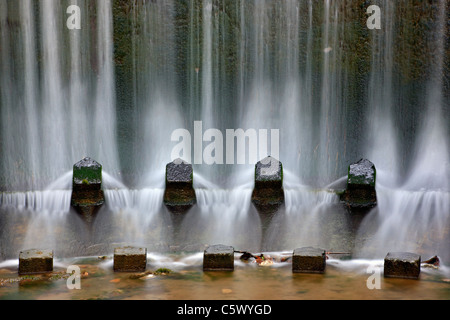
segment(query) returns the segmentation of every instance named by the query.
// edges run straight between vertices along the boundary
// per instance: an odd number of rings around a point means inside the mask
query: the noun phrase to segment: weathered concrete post
[[[326,254],[325,250],[311,247],[307,247],[305,248],[301,248],[294,250],[293,255],[292,265],[292,269],[293,273],[325,273],[326,265]]]
[[[270,156],[256,164],[255,171],[255,186],[252,195],[252,202],[260,214],[272,214],[278,211],[278,210],[284,203],[283,176],[283,170],[282,163],[278,160]]]
[[[121,248],[116,248],[114,251],[114,259],[113,268],[115,272],[143,272],[146,270],[147,260],[147,248],[127,247],[123,247]]]
[[[104,193],[102,189],[102,166],[96,161],[89,158],[85,158],[73,166],[73,186],[71,204],[83,217],[87,222],[91,222],[95,214],[104,203],[105,201]]]
[[[341,198],[342,201],[351,213],[366,213],[377,205],[376,184],[376,169],[374,164],[368,160],[364,159],[349,166],[348,174],[347,187]]]
[[[206,271],[234,271],[234,248],[230,246],[220,245],[214,245],[209,247],[204,251],[203,270]]]
[[[164,204],[172,213],[181,214],[188,212],[196,203],[196,195],[193,186],[193,169],[192,165],[180,159],[179,158],[166,166],[166,187],[164,195]]]
[[[53,270],[53,250],[47,250],[31,249],[29,250],[25,250],[20,252],[19,257],[19,274],[21,275],[36,274],[52,272]]]
[[[420,275],[421,269],[421,256],[413,253],[403,252],[399,252],[395,253],[388,253],[385,258],[384,265],[384,277],[388,278],[418,279]]]

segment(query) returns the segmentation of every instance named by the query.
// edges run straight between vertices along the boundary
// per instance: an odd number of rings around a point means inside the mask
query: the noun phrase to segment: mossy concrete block
[[[88,157],[76,163],[73,167],[73,186],[76,187],[82,186],[81,187],[101,185],[102,183],[102,165],[96,161]]]
[[[252,202],[258,211],[263,214],[271,214],[277,211],[284,204],[283,175],[283,167],[280,161],[272,157],[268,157],[257,163],[255,167],[255,186],[252,195]]]
[[[376,169],[374,164],[368,160],[364,159],[350,165],[348,171],[347,187],[341,198],[349,210],[353,213],[366,213],[377,205],[376,182]]]
[[[180,159],[179,158],[166,166],[166,187],[164,195],[164,203],[169,210],[174,213],[185,213],[196,204],[196,195],[193,186],[193,169],[192,165]]]
[[[322,249],[310,247],[301,248],[295,249],[293,253],[292,264],[292,269],[293,273],[316,273],[321,274],[325,272],[326,266],[326,251]]]
[[[206,271],[234,271],[234,248],[230,246],[222,245],[214,245],[209,247],[204,251],[203,270]]]
[[[349,166],[348,181],[348,185],[352,187],[363,186],[369,186],[374,188],[376,183],[376,169],[374,164],[370,161],[366,159],[363,159]]]
[[[123,247],[121,248],[116,248],[114,251],[114,264],[113,268],[115,272],[142,272],[146,270],[147,260],[147,248],[127,247]]]
[[[421,256],[417,254],[405,252],[395,252],[391,253],[388,253],[385,258],[384,265],[384,276],[388,278],[418,279],[420,275],[421,269]]]
[[[102,188],[102,165],[90,158],[85,158],[73,166],[73,186],[71,202],[71,206],[75,208],[79,214],[81,214],[86,221],[91,222],[95,214],[105,202],[105,197]]]
[[[23,275],[32,274],[38,274],[52,272],[53,270],[53,251],[49,250],[29,249],[20,252],[19,257],[19,274]]]

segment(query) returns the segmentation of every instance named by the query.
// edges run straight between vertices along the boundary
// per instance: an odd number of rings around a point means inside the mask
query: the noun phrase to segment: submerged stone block
[[[142,272],[146,270],[147,260],[147,248],[125,247],[120,248],[116,248],[114,251],[114,268],[113,266],[115,272]]]
[[[420,275],[421,269],[421,256],[413,253],[401,252],[395,253],[388,253],[385,259],[384,264],[384,276],[388,278],[418,279]]]
[[[19,257],[19,274],[23,275],[32,274],[48,273],[53,271],[53,250],[47,250],[31,249],[29,250],[25,250],[20,252]]]
[[[252,202],[258,211],[259,212],[265,214],[270,214],[276,212],[284,203],[283,176],[283,167],[281,162],[274,158],[269,156],[256,164],[255,171],[255,186],[252,195]]]
[[[203,270],[206,271],[234,271],[234,248],[230,246],[220,245],[214,245],[209,247],[204,251]]]
[[[326,264],[326,254],[325,250],[311,247],[304,248],[295,249],[293,253],[292,263],[292,267],[293,273],[318,273],[320,274],[325,272]]]
[[[71,204],[87,221],[91,221],[95,214],[104,203],[105,201],[104,193],[102,189],[102,165],[90,158],[85,158],[73,166],[73,186]]]
[[[365,213],[377,205],[376,184],[376,169],[374,164],[368,160],[363,159],[349,166],[347,183],[347,187],[342,196],[342,200],[350,211],[356,213],[360,212]]]
[[[172,213],[185,213],[196,204],[196,195],[193,186],[193,169],[192,165],[180,159],[179,158],[166,166],[166,187],[164,195],[164,204]]]

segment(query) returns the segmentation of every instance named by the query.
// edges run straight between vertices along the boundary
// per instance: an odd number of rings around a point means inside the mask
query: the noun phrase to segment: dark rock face
[[[421,267],[421,256],[413,253],[400,252],[398,253],[388,253],[385,259],[384,264],[384,276],[388,278],[418,279],[420,275]]]
[[[293,273],[318,273],[320,274],[325,272],[326,264],[326,254],[325,250],[311,247],[307,247],[305,248],[301,248],[294,250],[292,263],[292,267]]]
[[[53,251],[47,250],[31,249],[20,252],[19,257],[19,275],[35,274],[53,272]]]
[[[347,184],[347,188],[342,196],[342,200],[348,209],[353,213],[366,213],[377,205],[376,184],[376,169],[374,164],[368,160],[363,159],[349,166],[349,170]]]
[[[105,199],[102,187],[102,166],[96,161],[89,158],[85,158],[73,166],[73,187],[71,205],[89,222],[91,222],[95,214],[104,203]]]
[[[255,187],[252,196],[252,202],[258,211],[263,214],[271,214],[277,211],[284,203],[283,176],[283,168],[281,162],[271,157],[268,157],[257,163],[255,169]]]
[[[196,195],[193,186],[193,170],[192,165],[185,162],[179,159],[178,159],[173,162],[168,164],[166,168],[166,187],[164,197],[164,203],[169,210],[174,213],[181,214],[185,213],[196,204]]]
[[[230,246],[220,245],[209,246],[204,252],[203,269],[205,271],[234,271],[234,248]]]
[[[124,247],[122,248],[116,248],[114,251],[114,268],[113,266],[115,272],[142,272],[146,270],[147,260],[147,248]]]

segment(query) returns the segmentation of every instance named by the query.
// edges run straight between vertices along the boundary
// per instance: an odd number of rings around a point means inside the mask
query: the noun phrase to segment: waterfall
[[[173,131],[185,126],[182,115],[179,110],[180,106],[178,99],[179,95],[176,78],[176,56],[177,44],[175,36],[175,18],[174,1],[149,1],[139,6],[133,7],[131,11],[134,15],[132,32],[133,54],[129,72],[133,72],[134,98],[132,110],[133,118],[137,121],[132,125],[132,129],[137,134],[127,142],[135,146],[134,153],[131,158],[127,158],[127,162],[135,161],[136,165],[132,167],[133,173],[142,176],[135,182],[138,186],[146,188],[151,187],[163,187],[165,165],[171,161],[171,136]]]
[[[447,84],[443,81],[449,75],[446,74],[448,63],[448,57],[447,55],[447,67],[445,57],[446,43],[448,43],[448,5],[445,1],[441,0],[438,5],[434,36],[431,46],[434,54],[434,59],[430,73],[430,79],[427,84],[426,93],[426,117],[419,128],[420,132],[418,137],[414,154],[414,160],[411,167],[411,173],[405,183],[408,188],[425,188],[433,190],[439,190],[450,191],[450,143],[448,137],[448,126],[450,118],[448,114],[449,108],[449,102],[445,98],[443,90],[448,90]]]
[[[46,175],[51,176],[56,172],[63,169],[66,162],[64,158],[68,154],[67,145],[68,145],[66,128],[69,124],[63,90],[62,75],[62,38],[61,31],[64,27],[58,14],[61,10],[60,3],[49,1],[42,1],[42,7],[40,19],[40,23],[42,27],[42,42],[41,47],[43,58],[43,75],[41,80],[43,85],[42,96],[41,114],[42,128],[42,141],[45,145],[43,149],[43,163],[47,164],[51,162],[51,167],[47,166],[43,168]]]
[[[97,24],[97,63],[98,71],[94,104],[94,122],[93,126],[94,132],[94,143],[91,144],[91,151],[94,157],[110,172],[116,173],[119,169],[117,144],[116,139],[116,115],[115,86],[113,47],[112,39],[113,35],[112,1],[97,1],[97,15],[98,19]]]
[[[446,42],[448,37],[448,6],[447,2],[378,1],[382,13],[381,30],[367,29],[367,1],[245,0],[229,1],[211,0],[75,1],[81,12],[81,29],[68,30],[66,2],[55,0],[0,1],[0,214],[0,224],[10,226],[30,216],[25,239],[29,244],[40,237],[36,227],[52,234],[46,243],[55,243],[58,235],[52,231],[69,228],[68,222],[73,220],[70,207],[71,169],[74,163],[88,155],[103,165],[106,203],[93,227],[95,233],[90,240],[102,243],[131,242],[139,244],[156,243],[159,248],[182,243],[189,245],[219,242],[252,248],[291,249],[303,244],[346,249],[354,247],[350,235],[354,231],[348,216],[339,205],[339,198],[327,188],[343,184],[350,164],[362,158],[370,159],[377,168],[378,206],[364,219],[356,237],[356,254],[379,258],[388,249],[414,250],[427,254],[448,252],[450,172],[448,62]],[[248,160],[256,150],[247,146],[245,165],[199,164],[204,151],[197,143],[208,128],[225,135],[226,130],[279,130],[279,146],[275,138],[262,147],[264,134],[259,136],[257,159],[277,152],[284,169],[285,207],[271,219],[260,218],[251,202],[255,164]],[[165,166],[172,160],[177,128],[190,133],[195,188],[198,202],[185,217],[172,217],[163,206]],[[195,137],[195,120],[203,123],[201,137]],[[3,235],[1,242],[23,243]],[[67,239],[74,240],[80,226],[75,221],[76,229]],[[205,148],[212,141],[202,141]]]
[[[393,115],[395,111],[393,103],[394,35],[395,17],[394,13],[395,5],[389,1],[387,5],[386,31],[377,40],[377,47],[385,48],[379,57],[373,57],[373,64],[371,88],[372,118],[374,123],[372,136],[375,140],[370,146],[372,147],[371,156],[378,165],[379,171],[377,188],[379,207],[364,220],[359,234],[361,243],[359,255],[382,258],[386,251],[403,251],[408,250],[426,255],[440,255],[445,261],[449,261],[448,239],[450,220],[448,209],[450,205],[450,162],[448,138],[445,127],[448,122],[448,103],[443,100],[444,55],[446,36],[446,1],[440,1],[437,8],[432,40],[429,44],[433,53],[433,60],[423,99],[425,107],[411,155],[412,159],[406,175],[401,179],[397,153],[399,148],[397,144],[399,140],[391,138],[399,135],[394,131]],[[368,239],[366,234],[371,232],[373,236]]]
[[[377,164],[378,171],[386,171],[391,173],[390,177],[390,181],[384,181],[382,183],[396,185],[397,183],[399,171],[397,152],[397,140],[390,138],[397,135],[393,121],[393,89],[394,81],[393,77],[394,61],[394,29],[395,21],[394,8],[395,4],[392,2],[387,2],[385,6],[385,16],[384,23],[382,27],[383,32],[374,32],[372,35],[372,44],[373,48],[372,53],[371,80],[370,78],[368,101],[369,105],[367,123],[369,129],[368,134],[367,154],[369,158]],[[391,155],[388,157],[384,156],[387,154]],[[383,174],[379,177],[383,178]]]
[[[31,191],[23,193],[2,193],[0,199],[0,205],[6,207],[17,208],[19,211],[24,209],[39,212],[45,211],[52,212],[57,212],[68,213],[70,209],[71,191],[61,190],[49,190],[45,191]]]
[[[192,244],[199,243],[204,245],[214,243],[227,243],[243,250],[258,250],[260,243],[260,225],[257,213],[250,209],[252,189],[246,186],[242,186],[231,190],[214,188],[210,189],[206,189],[200,188],[196,189],[197,203],[197,208],[192,211],[186,219],[183,219],[178,236],[179,242],[186,244]]]
[[[97,12],[97,19],[83,19],[82,30],[68,30],[65,23],[66,9],[59,0],[47,0],[36,3],[26,0],[15,3],[2,3],[2,72],[1,76],[2,104],[1,112],[2,130],[2,166],[4,174],[2,180],[9,190],[39,190],[62,175],[78,160],[88,155],[95,158],[112,172],[117,173],[119,169],[115,128],[116,124],[112,39],[112,1],[99,1],[95,6],[80,2],[82,13]],[[13,56],[22,63],[10,63]],[[89,30],[97,30],[97,34],[92,34]],[[16,40],[11,36],[17,35]]]
[[[164,221],[159,215],[162,211],[162,202],[164,191],[163,189],[150,189],[134,190],[123,189],[119,190],[106,190],[105,193],[106,204],[113,214],[108,217],[108,223],[113,223],[118,231],[106,236],[112,236],[116,242],[122,242],[137,245],[153,245],[162,241],[169,234],[162,232]],[[100,220],[97,224],[102,225],[104,220]]]
[[[379,208],[368,216],[363,222],[360,232],[358,251],[359,256],[374,258],[383,258],[387,252],[409,251],[421,253],[424,257],[438,255],[445,261],[449,260],[446,238],[450,221],[448,214],[448,209],[450,205],[450,193],[446,191],[424,190],[407,190],[379,187],[377,191],[379,200]],[[373,233],[373,237],[366,237],[369,233]]]
[[[333,191],[322,189],[314,189],[310,187],[296,183],[285,183],[285,205],[284,209],[273,217],[267,229],[264,241],[263,247],[269,250],[277,251],[284,250],[289,250],[294,247],[311,246],[321,247],[327,250],[333,250],[345,252],[351,248],[351,244],[349,244],[351,237],[350,233],[351,228],[349,219],[341,207],[339,198]],[[293,180],[292,173],[285,172],[285,179],[289,180]]]
[[[215,27],[212,20],[213,11],[212,4],[212,0],[204,0],[203,17],[203,48],[202,53],[203,57],[202,70],[202,118],[209,126],[213,127],[215,122],[213,118],[213,86],[214,84],[212,76],[213,59],[214,59],[212,50],[213,34]]]

